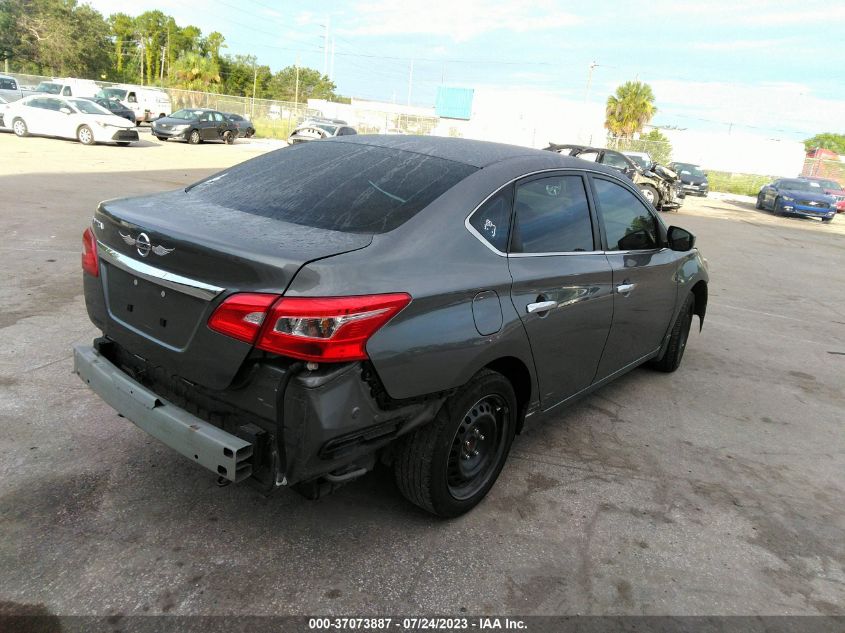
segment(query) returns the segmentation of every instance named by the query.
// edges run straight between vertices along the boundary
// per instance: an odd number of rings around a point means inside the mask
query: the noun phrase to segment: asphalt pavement
[[[55,614],[464,614],[845,614],[845,217],[825,226],[814,220],[776,218],[743,199],[688,199],[681,211],[663,217],[694,232],[711,269],[710,303],[703,331],[692,333],[681,369],[670,375],[639,368],[517,439],[506,467],[488,498],[470,514],[447,522],[427,515],[401,498],[388,472],[379,470],[319,501],[308,501],[286,488],[266,497],[244,484],[218,488],[214,477],[119,417],[72,374],[71,346],[97,336],[87,317],[81,292],[80,237],[100,199],[177,188],[274,146],[239,140],[234,146],[163,144],[147,137],[135,147],[84,147],[75,142],[0,135],[0,593],[0,612],[27,608]]]

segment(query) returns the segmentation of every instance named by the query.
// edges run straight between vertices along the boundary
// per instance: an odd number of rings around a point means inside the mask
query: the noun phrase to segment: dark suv
[[[310,497],[361,476],[380,462],[392,464],[399,489],[415,504],[445,517],[466,512],[485,496],[503,467],[513,439],[526,422],[557,416],[560,408],[647,361],[661,371],[674,371],[680,364],[694,315],[705,318],[708,272],[689,232],[665,225],[631,182],[611,169],[548,152],[461,139],[400,136],[355,136],[299,144],[244,162],[183,190],[101,203],[83,238],[83,283],[89,317],[103,333],[92,345],[75,348],[75,368],[80,377],[121,415],[226,481],[250,480],[266,489],[292,484]]]
[[[709,194],[709,182],[707,173],[702,170],[700,166],[694,164],[677,162],[669,163],[669,168],[678,174],[684,193],[705,197]]]

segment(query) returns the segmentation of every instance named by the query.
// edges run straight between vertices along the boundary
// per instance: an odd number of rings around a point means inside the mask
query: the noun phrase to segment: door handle
[[[543,301],[527,304],[526,309],[527,313],[546,312],[553,308],[557,306],[557,301]]]
[[[632,292],[635,289],[636,285],[635,283],[630,283],[626,282],[617,285],[616,289],[618,293],[626,296]]]

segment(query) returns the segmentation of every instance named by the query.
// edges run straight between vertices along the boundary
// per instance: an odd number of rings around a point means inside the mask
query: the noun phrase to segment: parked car
[[[845,209],[845,189],[841,184],[834,180],[826,178],[810,177],[801,177],[801,179],[817,183],[823,189],[825,194],[833,197],[836,201],[835,206],[837,213],[842,213]]]
[[[5,117],[8,105],[8,101],[2,97],[0,97],[0,128],[6,128]]]
[[[238,136],[248,138],[252,137],[255,133],[255,129],[251,121],[245,117],[237,114],[225,113],[223,114],[230,122],[234,123],[238,130]]]
[[[22,89],[15,78],[3,75],[0,75],[0,97],[4,98],[6,102],[16,101],[24,96]]]
[[[135,112],[122,104],[119,100],[96,97],[91,100],[112,113],[128,120],[134,125],[136,124],[136,119]]]
[[[629,157],[618,151],[579,145],[559,144],[550,144],[545,150],[605,165],[622,173],[633,181],[647,201],[660,211],[676,210],[680,207],[685,194],[681,188],[679,180],[674,172],[658,164],[652,164],[651,168],[647,170],[643,169]]]
[[[689,231],[668,227],[630,181],[611,169],[547,152],[465,139],[377,135],[344,137],[296,145],[262,155],[174,192],[102,202],[83,238],[83,282],[88,314],[103,335],[92,344],[75,347],[75,370],[83,381],[124,417],[221,478],[222,483],[251,479],[266,489],[289,484],[312,497],[366,474],[378,461],[392,465],[400,491],[414,503],[441,516],[456,516],[475,506],[492,487],[524,422],[558,417],[560,408],[645,362],[669,373],[680,366],[694,314],[704,320],[709,275]]]
[[[803,179],[795,178],[793,179],[780,179],[764,186],[758,194],[756,208],[770,210],[776,215],[794,215],[819,218],[824,222],[830,222],[836,214],[836,200],[833,196],[827,195],[819,183]]]
[[[4,118],[17,136],[24,137],[31,134],[75,139],[86,145],[114,142],[123,146],[139,140],[138,134],[133,125],[124,118],[118,117],[89,99],[42,95],[33,95],[8,104]]]
[[[222,141],[228,144],[233,144],[238,135],[238,128],[221,113],[215,110],[201,109],[182,109],[166,117],[154,120],[151,125],[153,135],[160,140],[175,139],[184,140],[191,144],[197,144],[209,141]]]
[[[335,120],[317,119],[308,119],[295,128],[293,132],[289,135],[288,142],[292,144],[334,137],[356,135],[357,131],[352,127],[344,124],[346,122],[339,122]]]
[[[53,78],[55,79],[40,82],[35,89],[35,94],[44,94],[68,97],[86,97],[91,98],[95,96],[100,89],[98,85],[92,80],[72,78]]]
[[[150,121],[170,115],[172,111],[170,96],[162,89],[129,84],[117,84],[101,88],[96,96],[104,98],[117,99],[135,113],[135,119],[137,123]]]
[[[697,195],[705,197],[709,194],[709,182],[707,173],[702,170],[700,166],[694,164],[677,162],[669,163],[669,168],[678,174],[683,190],[688,194]]]

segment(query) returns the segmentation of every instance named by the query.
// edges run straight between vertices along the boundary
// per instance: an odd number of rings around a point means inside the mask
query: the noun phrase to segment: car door
[[[18,105],[16,115],[19,115],[24,121],[30,134],[47,134],[47,130],[49,125],[49,121],[45,110],[46,106],[44,97],[37,97],[29,100]]]
[[[764,194],[763,207],[769,209],[774,209],[775,201],[778,195],[778,191],[780,186],[780,181],[776,181],[764,187]]]
[[[586,181],[580,172],[558,172],[528,178],[516,184],[508,259],[512,281],[511,297],[529,338],[540,388],[541,406],[547,410],[592,384],[610,328],[612,316],[612,271],[607,258],[598,246],[598,229],[590,209]]]
[[[212,119],[215,124],[214,131],[214,139],[222,139],[226,131],[231,130],[237,136],[237,127],[234,123],[227,121],[226,117],[221,112],[212,112]]]
[[[201,138],[204,140],[213,140],[216,136],[216,132],[213,121],[212,122],[211,112],[206,111],[200,113],[197,124]]]
[[[66,107],[62,100],[52,97],[45,97],[38,100],[40,102],[37,111],[39,130],[32,129],[33,132],[46,135],[55,136],[63,136],[63,126],[66,122],[67,115],[60,111],[62,107]]]
[[[682,254],[666,247],[665,229],[655,213],[628,186],[610,177],[592,175],[591,180],[607,258],[612,269],[613,299],[613,321],[596,378],[600,380],[642,359],[659,348],[673,316],[678,290],[677,270]]]

